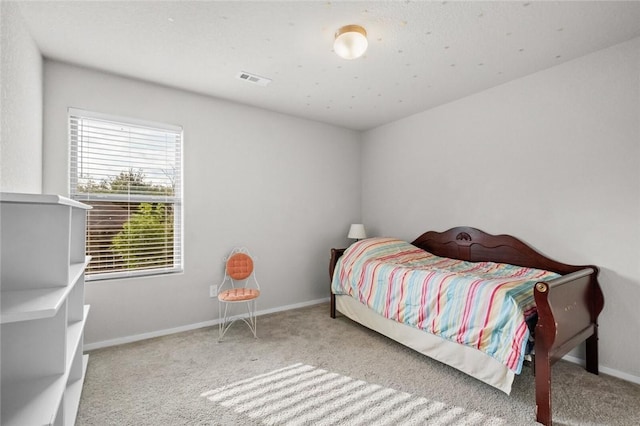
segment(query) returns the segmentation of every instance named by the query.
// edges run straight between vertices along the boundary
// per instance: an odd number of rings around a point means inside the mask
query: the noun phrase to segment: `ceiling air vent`
[[[268,78],[249,73],[242,71],[237,74],[236,78],[262,86],[267,86],[272,80]]]

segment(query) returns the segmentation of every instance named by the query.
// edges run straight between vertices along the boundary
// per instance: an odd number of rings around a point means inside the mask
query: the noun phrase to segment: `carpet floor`
[[[323,304],[264,316],[258,318],[258,339],[254,339],[243,323],[234,324],[221,343],[217,342],[218,327],[205,328],[124,345],[91,351],[76,425],[357,425],[535,425],[534,379],[528,366],[515,378],[511,395],[507,395],[458,371],[404,347],[343,317],[330,319],[327,304]],[[553,366],[553,416],[555,425],[640,425],[640,386],[602,374],[598,376],[587,373],[581,366],[561,361]]]

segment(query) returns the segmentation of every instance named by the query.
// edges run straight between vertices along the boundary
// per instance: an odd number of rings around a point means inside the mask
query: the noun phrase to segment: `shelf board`
[[[56,204],[85,209],[86,210],[91,209],[91,206],[82,203],[59,195],[47,194],[12,193],[6,192],[2,192],[0,195],[0,201],[11,203],[34,204]]]
[[[85,326],[86,321],[90,307],[90,305],[84,305],[84,312],[83,319],[72,323],[68,324],[67,329],[67,339],[66,343],[67,345],[66,352],[67,356],[66,367],[66,371],[70,370],[73,358],[80,343],[83,333]]]
[[[57,288],[30,290],[2,291],[1,308],[2,311],[0,321],[3,324],[20,321],[54,317],[55,315],[66,298],[68,291],[67,287],[59,287]]]
[[[66,299],[69,293],[76,283],[82,276],[91,257],[86,257],[84,263],[75,263],[70,266],[69,275],[70,279],[68,285],[63,287],[56,287],[40,289],[10,290],[1,292],[0,308],[1,312],[0,319],[0,324],[22,321],[54,317]]]
[[[65,418],[64,420],[65,426],[72,426],[75,424],[80,401],[83,384],[87,368],[89,355],[83,355],[82,364],[82,377],[68,384],[65,392],[64,407]]]

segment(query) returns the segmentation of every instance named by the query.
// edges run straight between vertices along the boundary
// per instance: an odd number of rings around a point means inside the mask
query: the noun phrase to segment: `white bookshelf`
[[[90,306],[84,304],[84,271],[90,259],[85,254],[86,212],[90,206],[56,195],[0,193],[0,265],[1,411],[0,424],[5,425],[74,425],[77,414],[88,357],[82,353],[84,329]]]

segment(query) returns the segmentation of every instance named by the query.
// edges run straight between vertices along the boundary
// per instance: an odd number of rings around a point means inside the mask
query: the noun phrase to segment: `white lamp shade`
[[[334,50],[337,55],[345,59],[354,59],[363,55],[368,47],[368,43],[366,35],[366,30],[360,26],[356,25],[348,25],[341,28],[335,33]]]
[[[364,226],[363,224],[351,224],[348,235],[348,238],[355,239],[363,239],[367,238]]]

